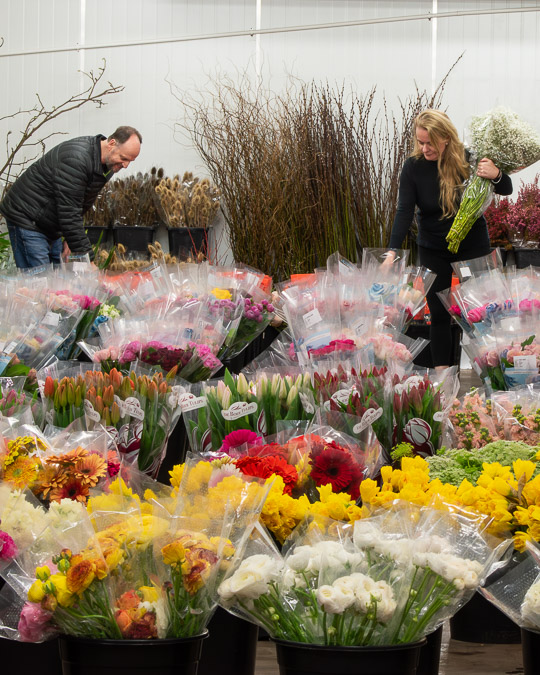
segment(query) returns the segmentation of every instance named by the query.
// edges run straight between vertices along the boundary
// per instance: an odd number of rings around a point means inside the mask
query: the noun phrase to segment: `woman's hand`
[[[388,250],[384,255],[384,259],[380,265],[384,268],[390,267],[393,263],[396,257],[396,252],[392,250]]]
[[[498,178],[500,174],[500,170],[496,166],[489,158],[484,158],[479,161],[477,169],[477,175],[480,177],[485,178],[489,180],[494,180]]]

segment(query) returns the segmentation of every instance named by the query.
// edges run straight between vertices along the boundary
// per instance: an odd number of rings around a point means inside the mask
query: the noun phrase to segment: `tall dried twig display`
[[[295,272],[306,272],[325,262],[328,255],[336,250],[356,261],[361,247],[386,246],[396,207],[399,172],[409,151],[413,119],[422,108],[440,106],[446,76],[432,96],[418,89],[399,106],[397,113],[390,112],[385,96],[378,112],[374,110],[375,88],[363,97],[329,85],[303,84],[276,95],[255,86],[244,76],[238,83],[222,78],[201,96],[172,91],[187,109],[185,120],[178,125],[190,134],[214,181],[222,191],[224,216],[228,226],[230,243],[235,259],[265,271],[277,280],[286,278]]]

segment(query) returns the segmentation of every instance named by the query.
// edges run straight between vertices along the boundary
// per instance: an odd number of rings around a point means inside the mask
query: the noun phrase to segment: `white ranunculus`
[[[324,611],[333,614],[342,614],[348,607],[352,605],[354,601],[354,597],[352,593],[346,594],[339,589],[332,585],[323,585],[317,589],[317,600]]]
[[[239,598],[257,599],[267,591],[268,587],[269,578],[254,570],[244,569],[239,569],[229,578],[229,590],[232,595]]]
[[[460,590],[476,588],[481,583],[481,575],[484,568],[482,564],[477,561],[461,558],[455,555],[449,553],[415,552],[413,559],[413,564],[423,567],[427,567],[447,581],[453,583],[456,589]]]
[[[521,606],[521,614],[523,618],[528,624],[536,629],[540,628],[540,582],[539,582],[532,585],[527,592],[524,598],[524,600]]]
[[[414,540],[414,550],[420,552],[447,553],[451,552],[452,548],[452,544],[448,539],[435,535],[430,536],[422,536]]]
[[[380,529],[367,520],[361,520],[361,519],[354,522],[353,539],[354,545],[358,548],[363,548],[372,547],[376,542],[380,540],[383,535]]]
[[[311,559],[314,555],[314,551],[313,547],[306,545],[302,546],[297,546],[292,553],[287,559],[287,563],[294,571],[306,571]]]
[[[281,560],[265,554],[258,554],[249,557],[242,561],[239,567],[239,570],[252,571],[259,574],[264,577],[269,579],[277,576],[282,569],[283,563]]]

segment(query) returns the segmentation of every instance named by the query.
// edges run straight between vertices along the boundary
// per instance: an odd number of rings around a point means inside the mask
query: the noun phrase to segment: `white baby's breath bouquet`
[[[477,175],[475,170],[479,160],[487,157],[504,173],[509,174],[527,167],[540,160],[540,134],[529,124],[512,111],[503,107],[498,107],[484,114],[473,117],[469,127],[470,139],[471,161],[474,171],[467,183],[463,193],[460,206],[446,239],[448,243],[448,250],[455,253],[477,219],[489,205],[494,190],[492,181]]]

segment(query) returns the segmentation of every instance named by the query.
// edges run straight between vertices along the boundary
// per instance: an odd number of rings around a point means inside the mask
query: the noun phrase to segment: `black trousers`
[[[420,264],[436,274],[436,278],[426,297],[428,302],[431,317],[430,336],[430,347],[434,366],[447,365],[452,365],[452,348],[451,319],[450,315],[437,296],[438,292],[450,288],[453,269],[450,263],[477,258],[489,254],[489,247],[484,250],[479,249],[460,251],[454,254],[446,250],[432,249],[418,246],[419,260]]]

